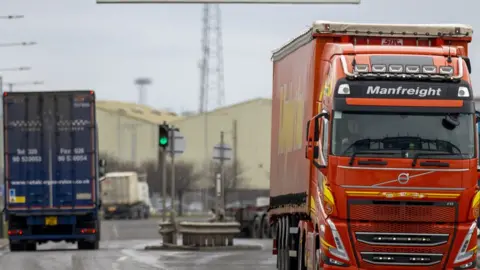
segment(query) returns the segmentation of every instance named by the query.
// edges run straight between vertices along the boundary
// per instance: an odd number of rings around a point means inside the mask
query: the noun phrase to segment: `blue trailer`
[[[101,204],[98,191],[99,187],[99,172],[103,171],[104,161],[98,160],[98,141],[95,108],[95,95],[93,91],[60,91],[58,92],[9,92],[3,94],[4,126],[4,150],[5,218],[8,223],[8,237],[11,251],[36,250],[37,245],[50,241],[57,242],[64,241],[77,244],[79,249],[98,249],[100,238],[100,220],[98,215]]]

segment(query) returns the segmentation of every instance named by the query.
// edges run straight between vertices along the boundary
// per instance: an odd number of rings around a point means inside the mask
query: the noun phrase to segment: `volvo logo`
[[[398,176],[397,181],[401,184],[407,184],[410,178],[409,174],[407,173],[400,173]]]

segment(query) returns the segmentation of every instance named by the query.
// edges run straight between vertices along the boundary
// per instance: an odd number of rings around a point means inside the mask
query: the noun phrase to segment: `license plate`
[[[58,224],[58,218],[56,217],[46,217],[45,220],[45,225],[48,226],[54,226]]]
[[[116,209],[116,207],[109,207],[108,210],[111,211],[115,211]]]

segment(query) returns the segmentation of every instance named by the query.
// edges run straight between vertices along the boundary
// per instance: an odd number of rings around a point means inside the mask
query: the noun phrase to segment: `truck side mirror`
[[[327,175],[327,165],[318,163],[317,160],[319,158],[320,154],[319,142],[320,138],[320,130],[319,119],[329,119],[330,117],[329,112],[322,112],[307,122],[307,141],[306,145],[305,154],[306,158],[310,160],[315,166],[317,168],[321,171],[322,174]]]
[[[319,121],[320,119],[324,118],[329,119],[329,114],[328,112],[324,112],[322,113],[317,115],[313,118],[307,122],[307,126],[306,130],[307,136],[307,140],[305,152],[305,157],[313,162],[316,158],[317,160],[319,156],[319,149],[318,142],[320,138]],[[316,167],[320,166],[324,167],[326,166],[319,165]]]
[[[314,119],[307,121],[307,131],[306,129],[307,137],[307,141],[305,149],[305,158],[308,159],[313,162],[313,160],[317,159],[319,156],[319,148],[317,144],[314,142],[318,142],[318,138],[316,141],[315,138],[315,130],[318,130],[318,121]]]

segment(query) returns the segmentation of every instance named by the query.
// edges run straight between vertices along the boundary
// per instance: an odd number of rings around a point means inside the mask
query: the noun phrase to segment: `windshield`
[[[338,111],[334,113],[332,136],[332,154],[339,156],[350,156],[354,153],[378,155],[383,157],[390,156],[400,158],[412,158],[416,155],[422,155],[422,158],[447,158],[464,159],[473,158],[475,154],[475,126],[473,120],[473,114],[399,114],[344,112]]]

